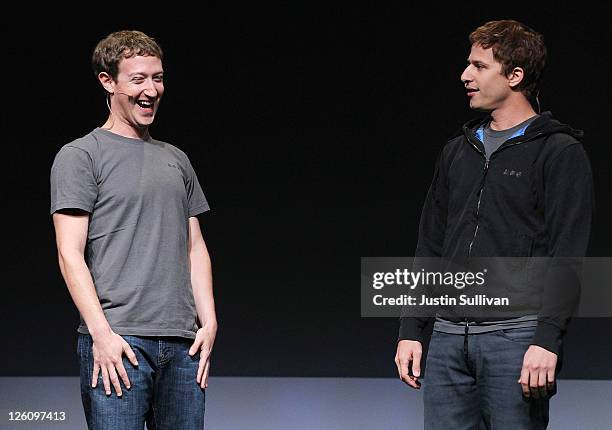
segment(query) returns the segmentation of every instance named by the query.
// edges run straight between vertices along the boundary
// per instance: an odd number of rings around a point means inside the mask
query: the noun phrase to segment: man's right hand
[[[405,340],[398,341],[398,343],[395,361],[400,379],[411,387],[416,389],[420,389],[421,385],[418,379],[420,375],[420,368],[422,353],[422,346],[419,341]],[[410,373],[410,366],[412,366],[412,370]]]
[[[137,367],[138,363],[135,354],[127,342],[119,335],[111,331],[111,333],[94,339],[92,351],[94,359],[93,365],[92,388],[96,388],[99,374],[101,370],[105,393],[111,396],[111,383],[114,386],[117,396],[122,396],[122,391],[119,378],[123,381],[127,389],[131,388],[130,382],[126,371],[123,365],[122,356],[124,353],[133,365]]]

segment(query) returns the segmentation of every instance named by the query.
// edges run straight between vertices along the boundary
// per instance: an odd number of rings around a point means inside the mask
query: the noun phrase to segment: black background
[[[611,256],[609,220],[612,214],[607,192],[610,181],[610,25],[598,11],[537,6],[473,10],[477,5],[420,7],[347,3],[341,5],[279,2],[264,6],[205,2],[199,8],[142,3],[132,8],[115,2],[86,11],[37,9],[5,16],[2,78],[3,84],[3,284],[1,324],[4,333],[1,375],[77,375],[76,338],[78,315],[59,271],[49,207],[49,170],[58,148],[105,122],[107,112],[102,91],[90,68],[90,55],[96,43],[112,31],[137,28],[156,38],[164,50],[165,96],[150,133],[183,149],[191,159],[213,210],[199,218],[212,257],[219,328],[213,359],[212,376],[395,376],[396,319],[360,318],[359,269],[361,256],[408,256],[414,253],[420,209],[433,172],[435,158],[446,138],[473,115],[459,80],[469,51],[468,32],[490,19],[514,18],[544,33],[550,57],[541,90],[542,110],[552,110],[557,118],[585,131],[584,145],[592,161],[598,206],[590,255]],[[579,319],[569,327],[563,378],[612,378],[610,319]]]

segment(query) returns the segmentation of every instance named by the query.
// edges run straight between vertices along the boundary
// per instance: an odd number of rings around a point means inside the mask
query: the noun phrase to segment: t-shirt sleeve
[[[88,152],[80,148],[67,145],[60,149],[55,158],[51,170],[50,178],[51,192],[51,199],[50,214],[62,209],[75,208],[84,210],[91,213],[93,210],[98,194],[98,189],[93,168],[93,162]]]
[[[192,165],[188,157],[186,155],[187,164],[187,169],[186,188],[188,199],[188,207],[189,217],[195,216],[201,213],[208,211],[210,208]]]

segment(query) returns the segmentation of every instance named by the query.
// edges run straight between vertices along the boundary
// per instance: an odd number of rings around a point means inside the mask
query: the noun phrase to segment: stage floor
[[[398,380],[371,378],[298,378],[210,377],[206,402],[206,430],[290,430],[421,429],[423,411],[421,393],[410,389]],[[35,429],[82,430],[86,428],[81,402],[78,377],[0,377],[0,429]],[[612,381],[560,380],[558,393],[551,402],[551,414],[550,429],[561,430],[591,429],[596,430],[612,429]],[[66,421],[9,421],[11,411],[40,411],[65,412]]]

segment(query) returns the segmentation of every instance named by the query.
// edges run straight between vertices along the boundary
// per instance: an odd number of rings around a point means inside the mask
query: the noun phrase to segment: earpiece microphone
[[[114,123],[115,117],[115,115],[111,108],[110,103],[111,96],[112,96],[116,94],[122,94],[128,97],[129,99],[134,100],[135,98],[133,94],[120,91],[116,91],[114,92],[108,91],[107,94],[106,98],[106,102],[108,109],[110,113],[109,121],[111,121],[111,126],[107,129],[112,129]]]
[[[130,98],[133,98],[133,95],[132,94],[119,91],[116,91],[116,94],[121,94],[125,95]]]
[[[121,94],[125,95],[129,98],[133,98],[133,95],[131,94],[119,91],[113,92],[109,91],[107,92],[106,103],[108,108],[111,114],[113,113],[110,106],[110,97],[115,94]]]

